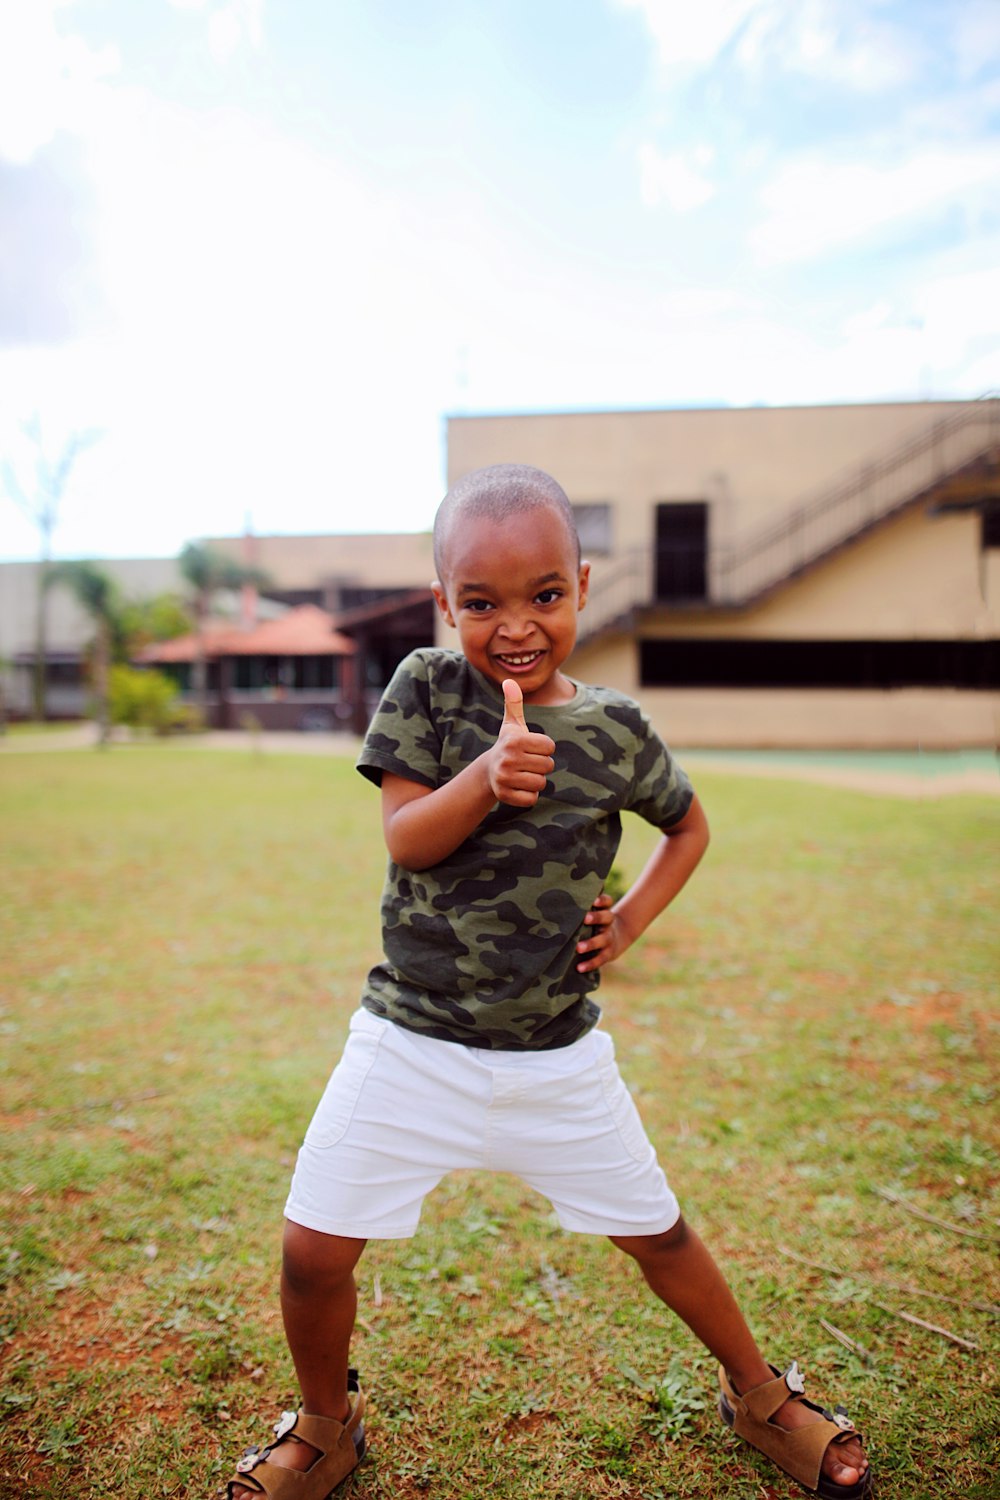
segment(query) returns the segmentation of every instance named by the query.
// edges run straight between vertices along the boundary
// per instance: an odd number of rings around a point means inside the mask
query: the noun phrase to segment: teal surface
[[[690,746],[676,749],[677,756],[683,765],[685,757],[718,763],[721,767],[753,764],[831,767],[897,774],[937,776],[990,771],[1000,774],[1000,754],[988,749],[913,751],[755,750],[704,749]]]

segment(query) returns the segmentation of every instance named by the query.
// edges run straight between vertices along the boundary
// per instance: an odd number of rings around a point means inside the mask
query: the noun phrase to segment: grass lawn
[[[16,739],[23,737],[64,733],[68,730],[77,728],[86,721],[78,720],[46,721],[30,720],[22,721],[8,721],[4,727],[4,733]]]
[[[275,1297],[281,1206],[294,1154],[378,947],[378,896],[384,862],[376,797],[345,760],[149,747],[6,758],[0,765],[3,1190],[0,1497],[95,1500],[212,1495],[247,1442],[261,1442],[295,1394]],[[715,836],[707,861],[675,908],[603,983],[603,1000],[623,1068],[689,1217],[714,1248],[772,1359],[800,1358],[814,1394],[846,1404],[867,1434],[883,1500],[995,1496],[1000,1457],[996,1376],[1000,1159],[996,1137],[996,862],[1000,803],[968,797],[916,802],[713,772],[698,778]],[[779,1499],[799,1492],[722,1428],[714,1410],[714,1372],[696,1342],[644,1289],[630,1264],[600,1240],[561,1234],[543,1202],[513,1180],[456,1175],[429,1200],[417,1239],[372,1248],[362,1261],[356,1359],[370,1393],[371,1457],[346,1488],[352,1499]],[[632,820],[620,862],[634,876],[653,835]],[[902,1318],[903,1312],[951,1331],[975,1350]]]

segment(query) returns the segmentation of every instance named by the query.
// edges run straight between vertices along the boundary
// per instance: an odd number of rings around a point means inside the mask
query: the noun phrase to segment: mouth
[[[540,650],[529,652],[497,654],[494,659],[504,670],[509,671],[513,674],[529,672],[544,656],[544,652]]]

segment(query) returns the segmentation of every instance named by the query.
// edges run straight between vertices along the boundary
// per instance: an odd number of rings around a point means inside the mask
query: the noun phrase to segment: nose
[[[514,643],[522,642],[533,632],[533,624],[529,616],[516,611],[506,612],[498,626],[497,634]]]

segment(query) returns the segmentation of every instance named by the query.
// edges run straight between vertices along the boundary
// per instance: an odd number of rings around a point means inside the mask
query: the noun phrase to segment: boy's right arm
[[[472,834],[497,801],[520,807],[534,806],[554,765],[555,743],[547,736],[531,732],[525,723],[520,686],[511,679],[504,682],[505,712],[496,743],[453,778],[435,790],[390,772],[383,772],[381,789],[384,838],[390,855],[397,864],[416,872],[442,861]]]

